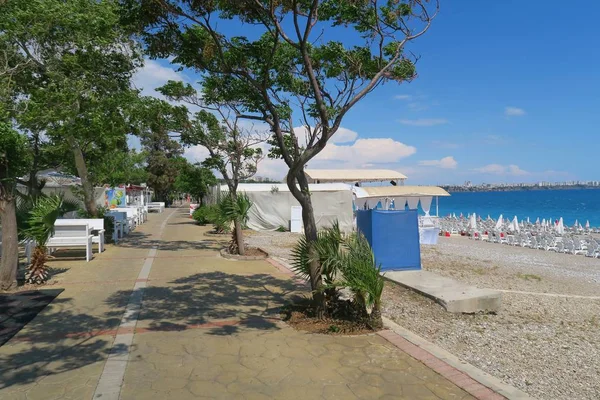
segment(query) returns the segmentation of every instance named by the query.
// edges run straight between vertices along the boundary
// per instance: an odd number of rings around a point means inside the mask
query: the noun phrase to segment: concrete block
[[[496,313],[500,311],[502,294],[500,292],[488,289],[481,289],[467,285],[446,277],[430,272],[422,271],[385,271],[384,277],[405,287],[416,291],[432,299],[442,305],[447,311],[455,313]]]

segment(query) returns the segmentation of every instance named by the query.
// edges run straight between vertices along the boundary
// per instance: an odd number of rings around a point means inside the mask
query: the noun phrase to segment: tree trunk
[[[301,202],[304,231],[309,249],[309,256],[311,260],[310,269],[310,280],[314,303],[317,314],[320,319],[324,316],[326,308],[326,301],[323,289],[323,285],[320,262],[314,246],[318,238],[318,234],[314,212],[309,195],[305,200]]]
[[[295,196],[302,207],[302,213],[304,232],[307,241],[309,252],[309,256],[311,260],[310,269],[310,280],[314,305],[318,317],[322,318],[326,311],[326,298],[323,289],[323,283],[319,259],[314,246],[318,238],[318,233],[311,198],[309,191],[308,182],[304,174],[303,169],[296,175],[302,194],[299,198]]]
[[[242,226],[241,222],[237,219],[234,222],[235,235],[237,243],[239,256],[240,255],[245,255],[245,248],[243,235]]]
[[[0,219],[2,223],[2,251],[0,263],[0,289],[5,290],[16,288],[17,284],[18,256],[18,239],[16,215],[16,199],[11,195],[8,200],[0,201]]]
[[[83,153],[79,145],[74,138],[70,138],[69,141],[73,152],[76,168],[81,181],[84,197],[84,204],[87,211],[90,215],[95,216],[97,215],[97,207],[94,196],[94,189],[92,184],[89,179],[87,165],[86,165]]]
[[[369,324],[373,330],[378,330],[383,328],[383,324],[381,311],[380,306],[379,304],[375,304],[373,308],[369,317]]]
[[[238,251],[238,255],[245,255],[245,248],[242,227],[242,221],[237,217],[234,221],[234,229],[235,239],[237,243]],[[229,185],[231,200],[234,204],[237,204],[237,183]],[[242,216],[237,216],[240,217]]]

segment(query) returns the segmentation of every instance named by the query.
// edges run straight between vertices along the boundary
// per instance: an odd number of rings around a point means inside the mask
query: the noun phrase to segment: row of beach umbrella
[[[529,218],[520,221],[516,215],[512,220],[505,220],[502,214],[496,221],[494,226],[496,230],[501,230],[505,228],[509,231],[515,232],[519,232],[525,227],[534,225],[544,230],[553,230],[558,234],[565,234],[565,225],[562,217],[555,222],[554,223],[550,217],[548,220],[544,219],[540,220],[538,217],[534,224],[532,224]],[[477,229],[478,222],[483,222],[482,218],[473,213],[468,215],[468,228],[473,230]],[[584,227],[576,220],[572,228],[575,230],[583,230]],[[585,228],[589,231],[590,227],[589,219],[585,224]],[[487,222],[495,222],[488,214]],[[464,218],[461,213],[460,219]],[[455,213],[452,217],[456,218]]]

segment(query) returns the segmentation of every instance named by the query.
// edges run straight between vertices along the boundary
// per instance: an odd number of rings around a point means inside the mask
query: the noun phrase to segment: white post
[[[436,196],[436,217],[439,217],[439,204],[438,199],[439,201],[439,196]]]

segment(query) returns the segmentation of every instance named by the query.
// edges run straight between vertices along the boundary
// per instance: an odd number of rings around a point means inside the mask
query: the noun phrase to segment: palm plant
[[[328,300],[335,296],[335,279],[341,265],[340,248],[343,239],[341,231],[339,227],[339,223],[336,220],[332,226],[318,232],[317,240],[314,245],[315,255],[318,259],[324,284],[323,287],[327,294]],[[292,251],[292,269],[302,278],[308,281],[310,278],[310,265],[313,260],[310,254],[306,237],[302,236]]]
[[[342,280],[336,284],[342,287],[349,287],[354,296],[354,302],[358,304],[365,312],[367,316],[367,321],[372,328],[377,329],[382,327],[381,306],[381,298],[384,287],[384,279],[381,275],[381,266],[376,263],[372,250],[366,238],[361,234],[354,234],[344,242],[345,251],[340,253],[342,259],[340,263],[340,269],[342,276]]]
[[[29,213],[27,220],[27,226],[23,231],[24,238],[33,240],[36,244],[32,257],[30,265],[26,274],[26,283],[34,284],[40,284],[45,282],[49,277],[47,265],[47,251],[46,244],[54,231],[54,224],[57,218],[68,212],[77,210],[79,206],[75,203],[70,201],[64,200],[62,196],[55,195],[48,197],[40,197],[34,200],[33,205]]]
[[[244,193],[238,193],[235,198],[226,192],[219,202],[219,216],[218,220],[224,225],[230,226],[233,223],[239,223],[241,228],[245,228],[249,218],[249,211],[253,204],[249,197]],[[240,241],[243,241],[243,237],[240,232],[232,231],[232,239],[230,242],[228,250],[232,254],[240,254]]]

